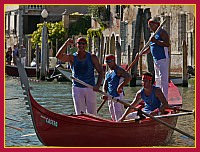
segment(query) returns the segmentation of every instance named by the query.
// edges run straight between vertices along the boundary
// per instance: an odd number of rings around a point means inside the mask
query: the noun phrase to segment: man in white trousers
[[[76,42],[77,51],[76,52],[72,54],[66,54],[67,46],[71,45],[75,45],[73,39],[69,38],[61,47],[58,52],[56,56],[60,61],[65,62],[69,62],[70,66],[70,68],[72,71],[72,76],[79,79],[88,84],[93,86],[93,89],[87,87],[73,80],[72,85],[72,95],[74,103],[75,112],[78,116],[81,112],[86,113],[86,112],[92,114],[97,115],[97,99],[96,101],[97,96],[96,93],[99,89],[101,85],[103,77],[103,70],[101,65],[96,55],[90,53],[86,51],[87,45],[87,41],[84,37],[79,37]],[[97,82],[95,84],[95,80],[94,71],[96,69],[98,76]]]
[[[151,52],[152,56],[153,56],[155,73],[155,78],[156,86],[160,87],[164,94],[166,99],[168,100],[168,91],[169,73],[169,50],[170,42],[168,33],[163,29],[160,29],[157,34],[153,37],[152,36],[151,41],[149,47],[142,53],[145,54]],[[155,32],[160,25],[160,22],[155,18],[151,19],[148,22],[149,27],[152,32]]]
[[[105,60],[109,68],[105,75],[105,79],[103,87],[103,91],[114,97],[117,99],[123,100],[124,96],[123,87],[128,84],[128,83],[131,79],[131,78],[130,74],[121,67],[115,63],[115,56],[111,54],[108,55],[106,55]],[[109,100],[108,103],[110,113],[113,121],[118,121],[118,120],[123,114],[125,110],[124,111],[124,106],[120,103]],[[104,97],[103,95],[104,100],[106,99],[105,95]]]

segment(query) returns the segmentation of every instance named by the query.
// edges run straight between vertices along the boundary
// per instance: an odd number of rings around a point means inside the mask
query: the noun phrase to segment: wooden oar
[[[58,67],[55,68],[65,77],[70,80],[71,80],[71,73],[65,71]],[[105,103],[106,101],[107,100],[103,100],[103,101],[100,105],[97,110],[97,114],[99,111]]]
[[[52,81],[56,78],[60,76],[62,76],[62,74],[58,74],[56,75],[45,79],[48,81]]]
[[[181,112],[183,113],[178,113],[167,115],[168,114],[164,115],[159,115],[153,117],[160,118],[172,117],[183,116],[187,115],[191,115],[194,113],[192,112]]]
[[[155,36],[158,32],[165,22],[167,20],[164,20],[160,25],[152,36],[151,36],[146,44],[140,52],[139,55],[139,57],[134,59],[134,60],[126,70],[127,71],[129,71],[134,65],[138,60],[139,58],[142,54],[146,48],[149,44],[151,40],[151,38]],[[105,103],[107,101],[103,101],[97,111],[97,114],[98,112]]]
[[[31,134],[27,134],[20,136],[22,137],[35,136],[36,134],[37,133],[33,133]]]
[[[175,111],[190,112],[194,112],[194,110],[188,110],[177,107],[170,107],[167,109],[173,109]]]
[[[20,131],[24,130],[21,128],[16,127],[8,125],[4,125],[7,127]]]
[[[151,40],[151,38],[153,38],[158,32],[161,28],[165,22],[167,20],[164,20],[157,29],[154,34],[150,37],[148,41],[143,48],[139,53],[139,57],[135,58],[134,60],[126,70],[127,71],[129,71],[134,65],[138,60],[139,58],[145,50],[149,44]],[[101,107],[106,103],[104,102],[103,101]]]
[[[18,122],[22,122],[21,121],[17,120],[11,118],[5,117],[6,119]]]
[[[160,118],[164,118],[175,117],[180,116],[191,115],[194,113],[192,112],[185,112],[181,113],[171,114],[161,115],[157,115],[153,117]],[[130,120],[131,121],[136,120],[134,119],[130,119],[126,120],[123,121],[128,122]],[[148,118],[147,116],[146,118]]]
[[[102,103],[100,105],[97,110],[97,114],[99,111],[105,103],[107,100],[108,99],[104,99]]]
[[[57,70],[65,77],[71,81],[71,77],[69,76],[71,76],[71,72],[67,71],[60,67],[56,67]]]
[[[154,33],[149,39],[148,41],[145,45],[140,51],[139,53],[139,57],[134,59],[134,60],[127,69],[126,71],[129,71],[134,65],[138,60],[141,55],[142,55],[145,50],[149,45],[149,44],[151,41],[151,40],[158,32],[164,24],[166,21],[167,20],[164,20],[157,29]]]
[[[171,129],[172,129],[194,140],[195,140],[195,137],[188,134],[184,132],[179,129],[178,129],[163,121],[143,111],[137,108],[133,107],[129,104],[124,101],[117,99],[116,99],[112,96],[106,93],[101,91],[102,90],[98,90],[98,92],[106,96],[110,99],[111,99],[116,102],[118,102],[126,106],[133,108],[135,110],[140,112],[146,116],[149,117],[154,120],[170,128]],[[78,79],[73,77],[72,75],[71,77],[72,79],[85,86],[89,88],[93,89],[93,86],[90,85]]]
[[[15,97],[11,98],[7,98],[4,100],[11,100],[20,99],[18,97]]]
[[[173,109],[175,111],[190,112],[194,113],[193,114],[194,120],[195,118],[195,111],[194,110],[190,110],[182,109],[178,107],[169,107],[169,109]]]

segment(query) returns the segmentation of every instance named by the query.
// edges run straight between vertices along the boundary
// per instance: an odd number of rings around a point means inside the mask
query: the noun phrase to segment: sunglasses
[[[110,63],[114,60],[107,60],[104,62],[109,63]]]
[[[87,44],[84,42],[77,42],[80,46],[82,44],[83,45]]]

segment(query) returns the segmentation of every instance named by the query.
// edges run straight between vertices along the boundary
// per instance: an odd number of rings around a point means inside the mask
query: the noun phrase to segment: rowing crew
[[[69,45],[74,45],[74,41],[69,38],[61,47],[56,55],[59,60],[63,62],[69,62],[72,72],[72,76],[81,80],[88,84],[93,86],[93,89],[85,87],[85,86],[73,80],[72,85],[72,93],[74,104],[76,114],[81,114],[82,112],[97,115],[97,109],[96,111],[97,103],[96,99],[97,97],[96,93],[99,89],[103,78],[103,70],[101,65],[96,55],[90,53],[86,51],[87,45],[87,41],[84,37],[79,37],[76,42],[77,51],[72,54],[66,54],[66,50]],[[163,113],[164,109],[168,106],[167,99],[168,91],[168,63],[169,57],[168,53],[169,41],[169,36],[165,30],[161,29],[152,37],[149,46],[142,54],[148,53],[151,51],[154,60],[155,74],[156,83],[160,87],[156,87],[152,85],[153,80],[153,76],[149,73],[143,74],[142,79],[142,84],[143,88],[138,91],[131,105],[131,106],[135,106],[139,103],[140,99],[144,100],[145,104],[144,110],[153,115],[159,113]],[[105,61],[109,67],[109,71],[106,72],[105,79],[103,87],[103,91],[114,97],[122,100],[124,96],[123,87],[128,84],[131,79],[130,74],[122,68],[116,64],[114,55],[110,54],[105,57]],[[109,110],[111,114],[112,119],[115,121],[125,120],[127,114],[131,111],[130,107],[124,112],[124,107],[120,103],[116,103],[109,100]],[[150,28],[154,33],[160,25],[158,21],[151,19],[148,23]],[[96,69],[98,76],[97,83],[95,84],[94,70]],[[139,59],[139,54],[137,54],[135,58]],[[167,81],[165,80],[167,77]]]

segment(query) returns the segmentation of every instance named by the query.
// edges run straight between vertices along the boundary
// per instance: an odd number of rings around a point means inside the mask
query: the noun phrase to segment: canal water
[[[12,146],[17,147],[43,147],[42,143],[38,139],[34,130],[30,115],[27,114],[28,110],[26,109],[24,97],[23,92],[20,85],[19,78],[15,78],[6,76],[5,79],[5,98],[11,100],[5,100],[5,123],[10,126],[23,129],[21,131],[9,127],[5,127],[5,146],[8,147]],[[41,105],[50,110],[57,113],[64,114],[70,114],[74,113],[73,103],[71,93],[71,82],[55,82],[57,81],[49,82],[42,82],[30,81],[30,85],[32,88],[31,92],[33,96]],[[190,110],[195,109],[195,86],[194,80],[189,80],[189,87],[179,87],[179,90],[183,98],[183,109],[188,109]],[[165,147],[195,147],[195,141],[175,131],[174,132],[170,141]],[[195,120],[193,115],[186,116],[182,116],[178,118],[177,128],[193,136],[195,135]],[[136,86],[138,87],[125,87],[126,100],[131,101],[135,95],[135,93],[142,87]],[[99,112],[99,116],[110,119],[110,115],[108,111],[108,107],[106,103]],[[102,101],[100,99],[100,95],[98,95],[98,107]]]

